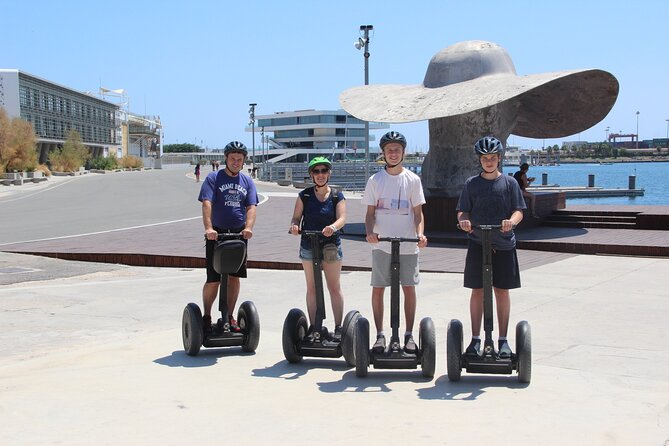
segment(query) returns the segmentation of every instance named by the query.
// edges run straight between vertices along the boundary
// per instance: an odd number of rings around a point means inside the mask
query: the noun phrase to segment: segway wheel
[[[352,310],[346,314],[342,326],[342,334],[341,347],[343,356],[348,366],[355,367],[355,325],[361,314],[356,310]]]
[[[287,361],[291,363],[297,363],[301,361],[303,357],[300,353],[298,345],[305,338],[308,328],[308,323],[305,315],[303,311],[294,307],[288,314],[283,324],[282,343],[284,355]]]
[[[532,355],[531,350],[531,332],[529,323],[526,321],[521,321],[516,326],[516,344],[517,364],[518,380],[522,383],[530,383],[531,379],[531,359]]]
[[[454,319],[449,322],[447,329],[447,373],[450,381],[459,381],[461,377],[461,361],[463,349],[463,329],[462,324],[458,319]]]
[[[421,368],[423,377],[429,378],[433,378],[434,376],[436,364],[436,337],[434,324],[431,318],[427,317],[420,321],[419,341],[421,356]]]
[[[242,350],[246,352],[255,352],[259,343],[260,335],[260,323],[257,310],[254,304],[250,301],[244,301],[241,305],[238,311],[237,320],[240,328],[244,336],[242,342]]]
[[[184,349],[187,354],[191,356],[196,356],[201,348],[203,340],[203,329],[202,314],[198,305],[194,303],[189,303],[184,310],[182,318],[182,336]]]
[[[368,373],[369,359],[369,321],[363,317],[359,317],[355,325],[355,356],[356,376],[361,377],[366,377]]]

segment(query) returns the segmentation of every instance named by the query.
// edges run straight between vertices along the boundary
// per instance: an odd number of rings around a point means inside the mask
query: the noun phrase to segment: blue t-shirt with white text
[[[251,177],[241,172],[236,176],[228,176],[225,169],[209,173],[202,185],[198,199],[201,202],[209,200],[212,204],[212,225],[216,228],[227,229],[244,228],[246,221],[246,207],[259,204],[255,185]]]

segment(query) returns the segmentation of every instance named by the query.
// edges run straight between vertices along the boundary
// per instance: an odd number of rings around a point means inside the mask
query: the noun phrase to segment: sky
[[[530,149],[574,140],[603,141],[608,127],[610,132],[636,133],[637,121],[640,139],[665,138],[669,130],[669,2],[665,0],[629,1],[610,0],[512,1],[374,1],[208,0],[116,1],[112,2],[0,0],[4,44],[0,48],[0,68],[17,69],[79,91],[97,92],[100,87],[126,90],[133,113],[160,116],[164,129],[164,143],[191,143],[215,149],[237,139],[251,147],[251,134],[245,130],[249,122],[249,103],[257,103],[256,115],[305,109],[339,110],[338,96],[344,89],[364,84],[364,53],[354,48],[360,25],[371,24],[369,75],[370,84],[421,84],[431,57],[446,46],[468,40],[487,40],[503,46],[511,56],[519,75],[595,67],[612,73],[621,84],[618,99],[610,113],[599,124],[578,134],[552,140],[540,140],[509,136],[508,144]],[[426,151],[429,139],[427,122],[391,126],[407,136],[409,150]],[[376,141],[385,132],[375,131]]]

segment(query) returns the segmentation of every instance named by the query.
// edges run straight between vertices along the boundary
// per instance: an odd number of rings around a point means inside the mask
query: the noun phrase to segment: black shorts
[[[514,248],[510,250],[493,250],[492,259],[493,281],[493,287],[501,289],[513,289],[521,287],[519,268],[516,249]],[[482,246],[472,241],[469,241],[464,274],[464,287],[472,289],[476,289],[483,288],[482,269],[483,254],[482,253]]]
[[[213,267],[213,257],[214,249],[217,243],[217,240],[210,240],[206,239],[206,257],[207,283],[216,282],[220,282],[221,278],[221,274],[217,273]],[[229,276],[243,278],[247,278],[247,259],[248,255],[245,255],[244,259],[240,268],[236,273],[230,273]],[[216,229],[220,233],[229,231],[226,230],[222,230]],[[241,230],[231,230],[230,232],[241,232]],[[248,240],[244,239],[244,241],[248,248]]]

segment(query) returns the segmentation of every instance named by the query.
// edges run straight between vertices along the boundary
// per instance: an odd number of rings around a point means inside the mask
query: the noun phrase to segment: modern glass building
[[[255,127],[247,127],[246,131],[260,133],[261,137],[257,139],[261,144],[261,148],[255,150],[255,163],[265,160],[270,163],[283,162],[303,162],[320,155],[327,155],[331,160],[364,159],[365,151],[365,123],[342,110],[316,110],[310,109],[287,112],[278,112],[271,115],[258,115]],[[375,159],[378,154],[378,146],[370,144],[370,158]],[[370,129],[380,129],[389,128],[388,124],[370,123]],[[375,138],[370,134],[370,141]]]
[[[97,98],[40,78],[22,71],[11,69],[0,69],[0,107],[5,109],[10,118],[19,117],[31,123],[37,136],[39,159],[40,163],[46,162],[49,151],[54,150],[64,143],[70,130],[76,130],[81,136],[84,143],[91,151],[92,156],[99,156],[109,153],[120,153],[121,147],[119,124],[117,120],[118,105]]]

